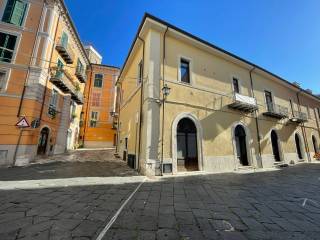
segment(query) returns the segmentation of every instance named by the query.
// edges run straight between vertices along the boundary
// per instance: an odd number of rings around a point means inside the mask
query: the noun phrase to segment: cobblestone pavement
[[[159,178],[146,181],[128,203],[103,239],[131,239],[149,240],[176,239],[237,239],[320,239],[320,164],[302,164],[276,171],[249,173],[201,174]],[[53,239],[95,239],[122,204],[143,180],[144,176],[138,176],[120,160],[111,162],[118,168],[118,174],[110,170],[110,162],[80,162],[68,163],[64,162],[36,165],[24,168],[0,169],[0,239],[28,239],[32,240]]]
[[[104,239],[155,239],[159,240],[166,239],[228,239],[232,240],[255,239],[302,239],[311,240],[320,238],[320,164],[303,164],[276,171],[261,172],[242,174],[236,173],[199,175],[195,176],[182,176],[166,178],[161,181],[145,182],[140,189],[122,212]]]
[[[65,239],[92,239],[105,225],[136,187],[144,178],[126,166],[124,161],[104,158],[110,154],[100,151],[95,153],[83,151],[71,157],[75,159],[80,156],[90,156],[87,162],[55,162],[44,164],[37,164],[26,167],[0,169],[0,240],[23,239],[33,240],[52,239],[60,240]]]

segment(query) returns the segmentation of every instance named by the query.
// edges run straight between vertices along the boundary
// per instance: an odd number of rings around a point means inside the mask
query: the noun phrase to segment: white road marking
[[[110,228],[115,221],[118,217],[121,212],[126,205],[131,199],[141,186],[146,180],[146,178],[143,179],[143,180],[131,194],[121,206],[115,214],[111,219],[100,233],[96,239],[97,240],[102,240],[102,239]]]
[[[318,206],[320,206],[318,202],[314,200],[306,198],[304,198],[304,200],[302,204],[303,208],[306,204],[307,202],[308,201]]]

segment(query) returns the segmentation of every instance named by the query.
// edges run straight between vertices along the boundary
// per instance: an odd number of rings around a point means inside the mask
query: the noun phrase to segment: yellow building
[[[67,149],[76,148],[79,131],[80,115],[84,99],[83,95],[86,79],[86,67],[89,62],[74,25],[62,0],[39,0],[33,1],[11,0],[0,0],[1,11],[0,34],[0,108],[1,112],[0,123],[0,165],[25,164],[32,160],[38,155],[48,155],[63,152]],[[24,116],[32,126],[21,130],[14,125]]]
[[[114,103],[115,93],[115,83],[119,73],[119,68],[101,64],[102,58],[100,54],[91,46],[85,46],[87,54],[91,63],[90,68],[87,72],[87,79],[88,79],[85,90],[85,95],[86,97],[81,115],[81,124],[80,135],[79,137],[83,147],[88,148],[97,148],[114,147],[116,143],[116,133],[113,116],[115,107]]]
[[[313,157],[315,152],[319,151],[319,136],[320,98],[305,90],[260,67],[211,44],[164,21],[153,16],[146,14],[142,22],[117,82],[121,95],[119,115],[119,153],[129,164],[147,175],[157,175],[162,173],[175,174],[180,171],[200,170],[210,172],[232,171],[243,168],[266,168],[285,163],[289,164],[316,161]]]

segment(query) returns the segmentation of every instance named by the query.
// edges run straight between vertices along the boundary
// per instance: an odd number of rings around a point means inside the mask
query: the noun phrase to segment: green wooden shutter
[[[68,36],[64,31],[61,38],[61,42],[62,46],[65,46],[63,47],[67,48],[68,40]]]
[[[8,0],[7,3],[3,16],[2,21],[9,23],[10,23],[10,21],[11,17],[15,2],[15,0]]]
[[[27,4],[21,1],[17,0],[15,3],[10,22],[13,24],[21,26],[23,21],[26,8]]]

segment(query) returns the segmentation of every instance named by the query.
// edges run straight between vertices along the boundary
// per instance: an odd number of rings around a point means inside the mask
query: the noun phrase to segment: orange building
[[[102,58],[92,46],[85,46],[87,54],[91,63],[90,68],[87,73],[87,77],[88,81],[85,90],[85,95],[86,97],[81,115],[80,141],[82,142],[83,147],[90,148],[114,147],[116,143],[116,127],[114,123],[113,112],[115,112],[115,83],[119,74],[119,68],[101,64]]]
[[[80,40],[74,25],[62,0],[41,0],[33,1],[11,0],[0,0],[0,116],[0,165],[13,165],[25,164],[31,161],[38,155],[49,155],[63,152],[67,149],[77,148],[78,142],[80,115],[84,99],[83,94],[86,81],[86,68],[89,64],[89,60]],[[21,129],[14,125],[23,117],[33,126]]]

